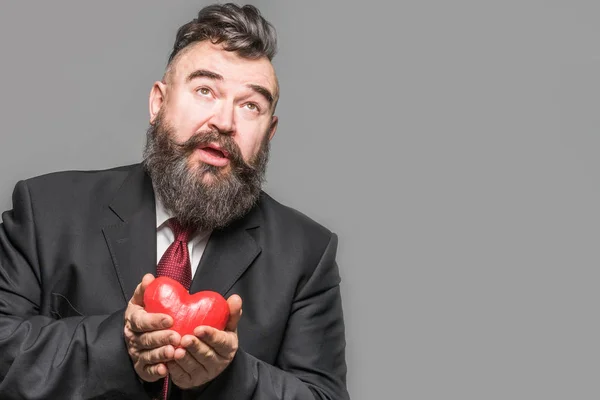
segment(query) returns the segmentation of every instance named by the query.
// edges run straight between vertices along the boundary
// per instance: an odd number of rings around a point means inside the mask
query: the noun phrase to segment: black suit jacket
[[[28,399],[149,398],[153,385],[143,384],[137,377],[127,352],[123,337],[124,313],[127,303],[144,273],[156,273],[156,221],[154,196],[150,180],[140,164],[103,171],[53,173],[18,183],[13,194],[13,210],[3,213],[0,235],[0,399]],[[229,368],[201,390],[174,391],[173,397],[196,399],[347,399],[344,327],[339,287],[340,279],[335,259],[337,240],[336,235],[295,210],[283,206],[262,192],[259,203],[247,216],[212,234],[193,280],[190,292],[214,290],[227,297],[235,292],[242,297],[244,313],[238,328],[240,348]]]

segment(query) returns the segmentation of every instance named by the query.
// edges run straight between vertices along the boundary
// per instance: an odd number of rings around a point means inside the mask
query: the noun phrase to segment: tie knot
[[[179,221],[174,218],[167,220],[170,227],[174,234],[175,240],[176,241],[187,243],[189,239],[193,232],[193,230],[185,227],[181,225]]]

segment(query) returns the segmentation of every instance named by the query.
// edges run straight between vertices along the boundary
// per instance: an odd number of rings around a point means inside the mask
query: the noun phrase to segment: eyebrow
[[[201,77],[203,77],[215,80],[220,80],[220,81],[224,80],[223,76],[217,73],[208,70],[202,69],[201,69],[191,72],[186,79],[188,83],[194,79]]]
[[[188,83],[197,78],[201,78],[202,77],[210,79],[222,81],[224,80],[223,76],[219,74],[209,70],[203,69],[198,69],[189,74],[185,81]],[[263,86],[256,84],[248,84],[247,87],[251,89],[265,98],[268,102],[271,107],[274,102],[274,97],[272,93],[268,89]]]
[[[271,92],[263,86],[255,84],[248,84],[247,87],[248,87],[264,97],[269,103],[270,108],[273,104],[274,100],[274,98]]]

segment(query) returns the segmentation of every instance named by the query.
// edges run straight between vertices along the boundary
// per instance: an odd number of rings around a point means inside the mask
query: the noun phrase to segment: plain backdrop
[[[339,257],[347,332],[348,385],[353,399],[598,399],[599,351],[598,297],[600,254],[599,110],[600,104],[600,4],[596,1],[465,1],[329,1],[253,1],[278,30],[280,50],[274,61],[281,85],[280,126],[273,142],[266,189],[276,199],[303,212],[339,234]],[[63,169],[101,169],[140,161],[148,120],[147,99],[152,83],[161,76],[178,27],[191,19],[206,1],[15,1],[0,1],[0,204],[9,210],[13,186],[20,179]]]

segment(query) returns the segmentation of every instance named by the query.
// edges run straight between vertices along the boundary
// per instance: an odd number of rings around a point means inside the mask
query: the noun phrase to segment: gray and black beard
[[[184,226],[195,229],[210,230],[222,228],[245,215],[257,203],[265,176],[269,153],[269,142],[266,137],[257,155],[246,164],[239,148],[231,136],[216,131],[204,132],[192,136],[185,142],[180,144],[173,141],[173,130],[159,115],[154,124],[149,127],[144,154],[144,165],[151,178],[155,192],[165,208]],[[202,163],[190,168],[188,158],[199,146],[214,143],[229,153],[230,170]],[[202,182],[205,174],[213,175],[208,183]]]

